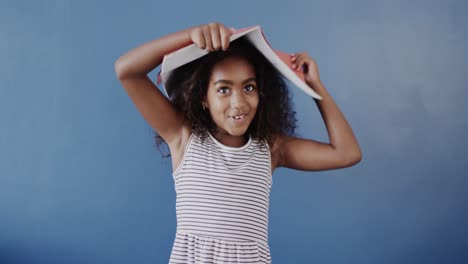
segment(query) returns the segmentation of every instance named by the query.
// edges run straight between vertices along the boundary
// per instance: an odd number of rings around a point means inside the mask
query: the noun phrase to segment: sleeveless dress
[[[271,158],[268,144],[249,138],[248,142],[242,147],[229,147],[216,140],[209,132],[203,144],[200,137],[192,133],[186,147],[183,159],[173,174],[175,184],[176,200],[177,229],[169,263],[174,264],[201,263],[271,263],[270,249],[268,243],[268,220],[269,198],[272,183],[271,170]]]

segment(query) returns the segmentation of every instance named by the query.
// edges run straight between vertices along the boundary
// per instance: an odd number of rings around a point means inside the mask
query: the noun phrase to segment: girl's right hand
[[[207,24],[194,27],[189,30],[190,37],[193,43],[197,44],[201,49],[204,49],[209,52],[220,49],[225,50],[229,47],[229,40],[231,35],[234,30],[226,27],[220,23],[211,23]]]

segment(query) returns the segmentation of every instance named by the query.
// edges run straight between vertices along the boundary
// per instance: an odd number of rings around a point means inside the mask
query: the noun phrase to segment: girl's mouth
[[[243,118],[247,115],[245,114],[239,114],[241,115],[229,116],[235,120],[240,120],[245,119]]]

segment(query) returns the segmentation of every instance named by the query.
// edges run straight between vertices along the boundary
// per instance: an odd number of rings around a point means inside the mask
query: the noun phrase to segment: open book
[[[302,71],[295,71],[291,68],[290,55],[284,52],[273,50],[268,43],[259,25],[235,31],[230,38],[230,42],[242,37],[247,38],[272,64],[283,76],[306,93],[307,94],[320,100],[323,98],[304,82],[304,76]],[[168,87],[165,84],[174,69],[186,64],[209,53],[205,50],[200,48],[195,44],[191,44],[164,56],[159,77],[163,84],[166,94],[169,95]]]

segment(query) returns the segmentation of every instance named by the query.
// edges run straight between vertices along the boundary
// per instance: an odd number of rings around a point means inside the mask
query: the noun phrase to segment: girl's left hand
[[[321,83],[320,77],[319,74],[318,66],[315,60],[309,56],[306,52],[299,52],[301,53],[297,53],[291,54],[292,69],[296,71],[302,71],[304,74],[305,80],[307,84],[312,85],[313,85]]]

